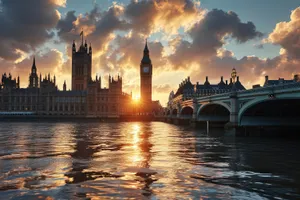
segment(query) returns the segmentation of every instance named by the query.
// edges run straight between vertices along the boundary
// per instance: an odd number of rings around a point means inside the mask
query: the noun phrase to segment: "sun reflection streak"
[[[142,160],[141,154],[141,150],[139,146],[140,140],[140,134],[141,128],[139,124],[134,124],[133,127],[132,133],[133,137],[132,141],[133,153],[131,160],[134,165],[135,163],[135,165]]]

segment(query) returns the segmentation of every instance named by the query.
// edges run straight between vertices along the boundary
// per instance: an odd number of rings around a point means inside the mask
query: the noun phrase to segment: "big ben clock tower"
[[[147,40],[145,46],[143,59],[141,60],[140,69],[140,90],[141,98],[142,102],[151,102],[152,100],[152,65],[151,60],[149,54],[149,50],[147,44]]]

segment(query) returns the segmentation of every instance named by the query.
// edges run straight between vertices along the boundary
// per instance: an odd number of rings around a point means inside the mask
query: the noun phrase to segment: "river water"
[[[126,198],[139,199],[271,199],[300,199],[300,140],[248,137],[239,138],[223,137],[219,132],[207,134],[203,131],[159,122],[144,123],[140,122],[116,123],[6,123],[0,122],[0,199],[111,199],[122,199]]]

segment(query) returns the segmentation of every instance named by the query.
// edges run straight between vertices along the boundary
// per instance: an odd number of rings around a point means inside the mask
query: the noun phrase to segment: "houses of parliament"
[[[102,88],[101,76],[92,78],[92,55],[93,53],[91,45],[83,44],[83,38],[81,44],[77,49],[74,41],[72,47],[72,67],[71,90],[67,90],[66,81],[63,85],[63,90],[58,89],[55,76],[51,77],[50,74],[43,76],[38,74],[38,68],[34,57],[29,78],[29,83],[27,88],[20,88],[20,77],[12,78],[12,75],[4,73],[0,83],[0,115],[34,115],[56,116],[60,115],[67,116],[99,118],[117,118],[123,115],[127,115],[132,114],[133,110],[132,100],[132,96],[122,91],[122,77],[119,76],[115,77],[109,76],[108,81],[108,88]],[[153,104],[152,99],[152,66],[146,41],[144,52],[140,67],[141,85],[141,98],[146,104],[149,100],[149,105]]]

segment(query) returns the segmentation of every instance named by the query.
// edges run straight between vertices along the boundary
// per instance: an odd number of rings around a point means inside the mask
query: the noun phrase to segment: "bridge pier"
[[[171,118],[169,117],[167,117],[166,120],[167,123],[171,123]]]
[[[238,104],[237,93],[238,92],[234,91],[230,94],[230,101],[231,107],[230,116],[230,120],[224,127],[225,131],[225,135],[230,136],[235,136],[237,135],[239,131],[238,120]]]
[[[190,122],[190,127],[195,128],[197,127],[197,120],[193,119],[191,119]]]
[[[227,136],[234,136],[239,135],[241,129],[240,128],[236,123],[228,122],[224,127],[226,137]]]
[[[174,118],[173,120],[173,124],[178,125],[179,125],[179,119],[178,118]]]

